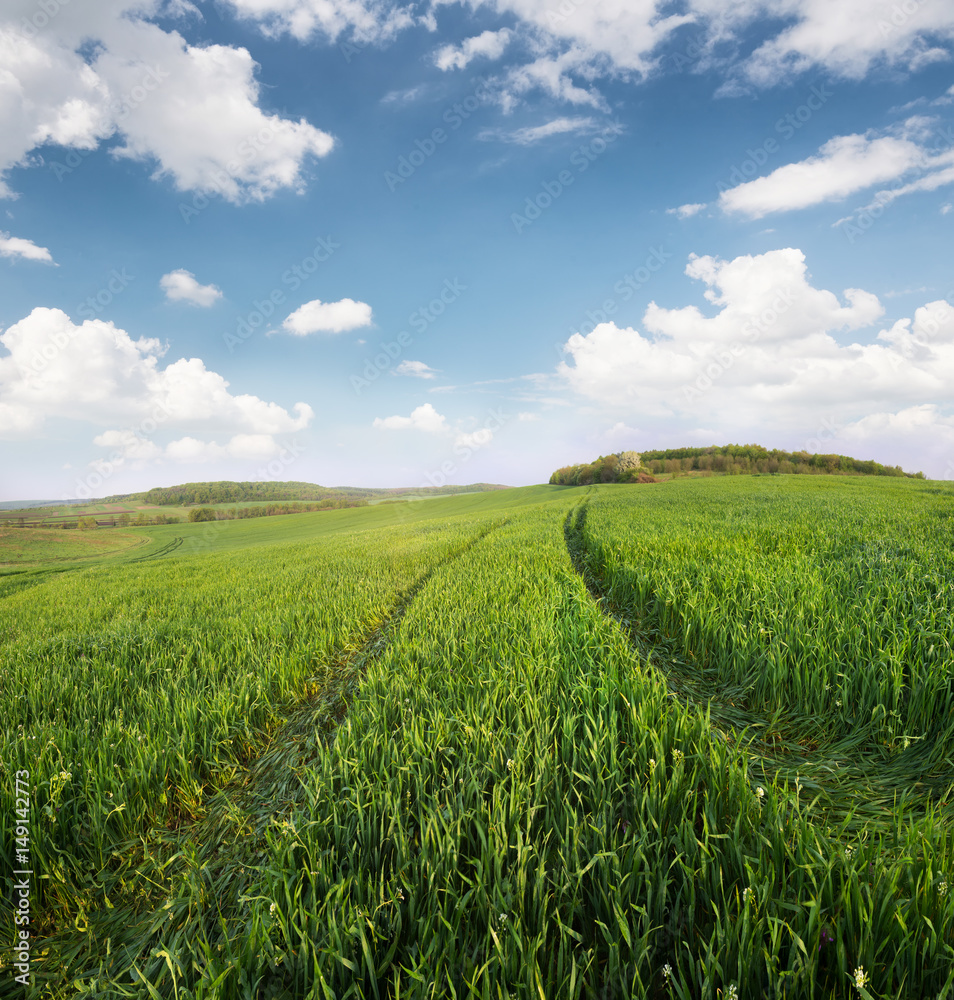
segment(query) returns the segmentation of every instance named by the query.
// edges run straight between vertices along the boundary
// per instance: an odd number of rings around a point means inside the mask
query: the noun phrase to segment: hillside
[[[925,479],[923,472],[907,473],[899,466],[889,467],[871,460],[861,460],[838,454],[813,454],[806,451],[788,452],[777,449],[770,450],[756,444],[730,445],[646,451],[640,454],[631,451],[598,457],[594,462],[562,467],[551,475],[549,483],[560,485],[589,485],[593,483],[635,482],[652,481],[655,475],[691,473],[714,475],[792,474],[884,476]]]
[[[419,495],[451,495],[461,493],[508,489],[502,485],[481,483],[463,486],[386,488],[326,487],[311,483],[294,481],[286,482],[264,481],[245,482],[220,481],[189,483],[166,487],[156,487],[144,492],[116,495],[105,498],[104,502],[133,502],[164,506],[179,506],[193,504],[232,503],[251,501],[283,501],[368,500],[412,494]]]

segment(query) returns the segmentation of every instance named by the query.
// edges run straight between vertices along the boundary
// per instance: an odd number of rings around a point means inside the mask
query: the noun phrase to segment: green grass
[[[143,543],[145,537],[137,531],[120,531],[102,532],[75,530],[68,531],[39,528],[21,529],[13,527],[9,528],[0,526],[0,573],[7,567],[100,558],[130,549]]]
[[[729,998],[911,997],[950,995],[954,984],[954,844],[951,837],[951,488],[935,483],[765,476],[759,479],[684,479],[658,486],[540,487],[267,519],[136,529],[150,541],[132,551],[46,577],[0,601],[3,766],[30,769],[33,790],[37,992],[57,997],[294,998]],[[2,783],[2,850],[12,853],[10,782]],[[870,982],[858,991],[852,976],[862,966]]]

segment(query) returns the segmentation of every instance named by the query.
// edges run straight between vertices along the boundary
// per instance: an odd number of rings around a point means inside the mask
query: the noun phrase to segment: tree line
[[[291,503],[272,503],[251,507],[222,508],[206,507],[195,507],[189,511],[188,520],[192,522],[251,518],[307,512],[368,506],[366,499],[351,499],[344,497],[330,497],[316,503],[295,502]]]
[[[603,482],[654,482],[657,475],[678,475],[692,472],[719,475],[772,474],[866,475],[925,479],[923,472],[907,473],[899,466],[886,466],[872,460],[860,460],[844,455],[810,453],[806,451],[788,452],[752,444],[742,445],[729,444],[720,447],[684,448],[647,451],[638,456],[639,464],[634,469],[631,457],[621,465],[621,455],[634,456],[636,452],[625,452],[600,457],[592,463],[564,467],[555,471],[550,479],[550,484],[571,485],[586,485]]]

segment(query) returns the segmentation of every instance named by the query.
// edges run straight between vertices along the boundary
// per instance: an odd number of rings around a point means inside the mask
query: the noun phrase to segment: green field
[[[16,836],[12,773],[29,770],[33,980],[39,997],[248,998],[544,998],[916,998],[954,995],[954,857],[951,797],[954,778],[954,491],[949,484],[909,479],[769,476],[677,479],[656,485],[545,486],[282,517],[130,529],[126,547],[95,553],[78,534],[13,552],[15,540],[42,529],[6,529],[0,570],[2,850],[12,858]],[[10,977],[12,920],[0,926],[0,978]]]

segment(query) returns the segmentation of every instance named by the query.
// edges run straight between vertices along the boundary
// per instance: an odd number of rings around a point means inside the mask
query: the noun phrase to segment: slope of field
[[[7,566],[27,564],[37,564],[84,559],[95,559],[123,551],[143,543],[144,539],[140,532],[128,531],[98,532],[65,531],[52,529],[20,529],[0,526],[0,572]]]
[[[934,997],[954,988],[954,850],[950,821],[950,608],[952,492],[938,483],[804,478],[679,481],[658,486],[544,487],[251,522],[149,528],[153,558],[119,557],[48,580],[0,602],[5,766],[30,769],[33,799],[37,977],[51,996],[218,998],[523,998]],[[0,791],[0,850],[12,852],[10,787]]]

